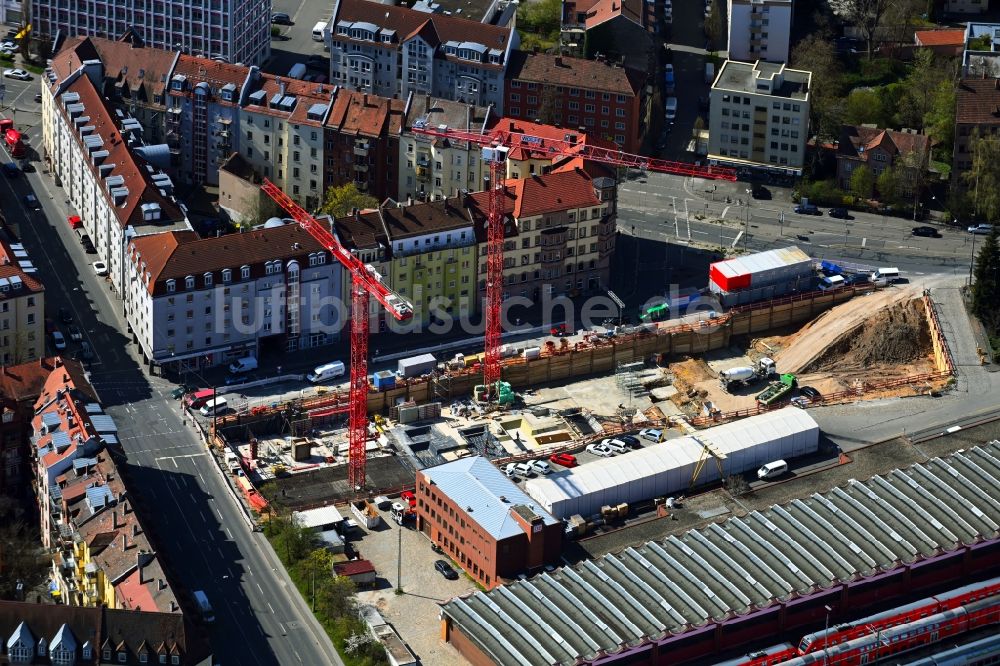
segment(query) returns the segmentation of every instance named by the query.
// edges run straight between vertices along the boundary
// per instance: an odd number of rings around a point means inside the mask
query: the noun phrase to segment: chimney
[[[283,80],[279,78],[278,80],[279,88],[280,93],[282,97],[284,97],[286,93],[286,82]]]
[[[413,205],[413,200],[412,196],[408,196],[407,198],[406,205],[408,207]]]
[[[63,363],[61,357],[56,357],[55,360],[55,367],[57,368],[62,367]]]
[[[157,582],[157,588],[158,590],[162,590],[166,588],[167,586],[166,582],[163,578],[159,578]]]
[[[135,537],[142,533],[138,524],[133,524],[132,529],[132,536]]]
[[[176,601],[175,600],[171,600],[170,604],[171,612],[175,612],[178,610]]]
[[[369,94],[365,93],[363,95],[363,106],[367,106],[368,102],[368,95]]]
[[[128,542],[128,535],[125,533],[121,534],[122,548],[123,551],[127,550],[131,547],[130,546]]]
[[[562,57],[560,56],[556,56],[555,59],[555,65],[558,67],[562,67],[563,65]]]
[[[430,94],[425,95],[425,113],[429,113],[429,112],[431,108],[431,104],[432,98]]]
[[[352,209],[353,215],[356,221],[360,221],[360,209],[358,208],[354,208]]]
[[[122,526],[119,523],[119,518],[118,509],[116,508],[112,510],[113,517],[112,515],[113,521],[113,528],[117,529]],[[125,537],[123,533],[123,541]],[[123,542],[123,548],[124,546],[124,540]]]

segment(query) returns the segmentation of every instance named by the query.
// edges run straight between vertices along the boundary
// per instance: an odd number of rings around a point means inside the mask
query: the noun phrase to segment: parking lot
[[[323,42],[312,40],[312,30],[317,22],[328,20],[332,14],[332,3],[307,2],[303,0],[274,0],[272,11],[289,14],[293,24],[278,26],[281,34],[278,38],[272,37],[271,46],[271,57],[263,66],[264,71],[285,77],[293,65],[300,62],[304,63],[309,55],[326,55]],[[328,77],[328,69],[323,73]]]
[[[446,580],[434,567],[434,561],[448,557],[434,552],[427,537],[410,526],[401,528],[392,520],[388,511],[380,511],[383,519],[379,527],[369,531],[358,528],[355,533],[364,535],[352,543],[364,558],[372,562],[378,574],[377,589],[360,591],[358,595],[360,603],[373,605],[395,629],[422,663],[437,666],[459,666],[467,663],[452,646],[441,641],[437,605],[455,596],[473,592],[478,588],[462,571],[456,563],[451,565],[459,575],[457,580]],[[400,551],[402,555],[402,594],[395,594]]]

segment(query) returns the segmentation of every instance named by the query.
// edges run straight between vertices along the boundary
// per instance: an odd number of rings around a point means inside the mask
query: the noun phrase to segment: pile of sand
[[[805,372],[818,372],[908,364],[926,357],[932,353],[932,344],[922,301],[916,299],[884,309],[852,330],[805,368]]]

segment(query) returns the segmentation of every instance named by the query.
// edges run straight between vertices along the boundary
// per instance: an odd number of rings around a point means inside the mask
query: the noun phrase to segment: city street
[[[202,440],[170,395],[173,386],[162,378],[145,376],[124,333],[120,301],[109,293],[108,285],[88,267],[96,257],[84,254],[65,219],[74,213],[40,162],[34,163],[35,171],[0,184],[6,218],[19,226],[21,238],[46,288],[46,311],[51,318],[60,306],[68,307],[99,357],[87,365],[92,381],[106,409],[120,427],[119,439],[129,458],[129,489],[173,579],[188,592],[203,589],[215,607],[216,621],[208,629],[218,664],[340,664],[332,645],[293,586],[263,535],[252,531]],[[17,120],[35,151],[41,151],[37,112],[33,119],[24,109],[24,95],[18,102]],[[42,203],[42,211],[32,212],[24,209],[22,196],[32,190]]]
[[[293,26],[280,26],[281,36],[271,40],[271,57],[263,66],[264,71],[285,76],[293,65],[300,62],[305,62],[310,54],[326,55],[323,42],[312,39],[312,30],[318,21],[327,21],[332,15],[332,3],[319,3],[302,0],[274,0],[272,8],[273,12],[285,12],[292,18]],[[309,72],[329,77],[329,69],[322,72]]]

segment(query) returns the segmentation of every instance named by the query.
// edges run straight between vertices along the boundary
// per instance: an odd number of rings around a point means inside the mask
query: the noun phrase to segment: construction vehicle
[[[431,125],[425,117],[413,123],[412,132],[451,141],[464,142],[482,147],[482,162],[489,167],[489,201],[487,221],[486,286],[483,304],[486,323],[482,386],[490,402],[499,402],[501,398],[501,350],[504,255],[507,189],[505,184],[507,155],[510,150],[519,148],[554,162],[559,158],[572,159],[576,158],[601,164],[709,179],[737,180],[736,169],[725,167],[660,160],[575,140],[576,136],[568,133],[561,139],[542,137],[496,127],[489,133],[450,128],[444,125]]]
[[[769,406],[778,402],[788,395],[796,387],[796,378],[794,374],[786,373],[781,375],[779,381],[773,382],[762,392],[756,396],[757,403],[762,406]]]
[[[737,387],[747,387],[761,380],[769,379],[777,373],[775,363],[770,357],[761,357],[753,367],[744,366],[728,369],[719,373],[721,387],[728,392]]]

